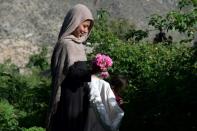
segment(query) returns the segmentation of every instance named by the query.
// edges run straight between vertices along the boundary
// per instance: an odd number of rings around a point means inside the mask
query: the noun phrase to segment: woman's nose
[[[87,33],[88,33],[89,29],[88,31],[88,28],[85,28],[84,32]]]

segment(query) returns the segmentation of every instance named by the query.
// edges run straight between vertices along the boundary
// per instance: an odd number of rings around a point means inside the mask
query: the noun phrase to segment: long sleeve
[[[68,75],[67,77],[74,82],[90,82],[91,80],[91,72],[87,65],[87,61],[78,61],[76,62],[69,68]]]
[[[111,89],[109,85],[107,86],[109,86],[106,90],[107,100],[106,104],[107,104],[109,108],[108,107],[109,113],[109,115],[112,122],[112,128],[116,130],[118,130],[119,127],[122,119],[124,115],[124,112],[123,111],[119,106],[115,98],[115,95],[114,95],[112,90]]]

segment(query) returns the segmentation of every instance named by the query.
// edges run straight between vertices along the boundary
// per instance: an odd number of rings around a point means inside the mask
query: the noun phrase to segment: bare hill
[[[57,35],[65,14],[68,9],[72,6],[78,3],[83,3],[87,5],[95,13],[100,8],[104,8],[110,12],[112,18],[126,18],[134,22],[138,27],[142,27],[147,26],[146,17],[153,13],[157,13],[162,14],[172,9],[176,6],[175,4],[177,0],[0,0],[0,39],[5,39],[9,38],[14,39],[24,39],[32,42],[38,44],[42,43],[43,44],[52,44],[56,41]]]
[[[65,15],[68,10],[74,5],[78,3],[82,3],[87,5],[92,11],[96,18],[96,11],[101,8],[106,9],[110,14],[110,18],[125,18],[135,23],[137,27],[142,28],[147,27],[147,21],[146,17],[151,14],[156,13],[163,14],[170,10],[175,9],[177,0],[0,0],[0,57],[1,55],[0,63],[7,59],[11,59],[13,63],[18,64],[16,65],[24,66],[23,60],[27,62],[26,58],[27,59],[29,55],[39,51],[39,48],[34,47],[37,45],[42,45],[44,44],[52,46],[54,45],[57,39],[57,36]]]

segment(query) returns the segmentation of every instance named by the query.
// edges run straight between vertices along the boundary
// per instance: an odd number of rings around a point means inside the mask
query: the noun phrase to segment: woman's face
[[[87,21],[82,22],[75,30],[72,34],[76,37],[78,38],[83,36],[87,34],[89,32],[90,24],[91,26],[91,21],[89,20],[85,20]]]

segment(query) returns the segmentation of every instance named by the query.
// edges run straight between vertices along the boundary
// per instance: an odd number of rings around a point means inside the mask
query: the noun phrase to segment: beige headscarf
[[[74,40],[75,42],[79,42],[80,43],[85,41],[88,37],[92,28],[93,24],[93,18],[92,14],[88,8],[84,5],[80,4],[78,4],[75,6],[71,9],[70,9],[65,18],[61,29],[59,34],[58,39],[65,38],[70,38]],[[74,36],[70,34],[81,24],[81,23],[85,21],[86,20],[90,20],[91,22],[91,24],[89,28],[89,33],[83,36],[84,37],[77,38]]]

